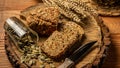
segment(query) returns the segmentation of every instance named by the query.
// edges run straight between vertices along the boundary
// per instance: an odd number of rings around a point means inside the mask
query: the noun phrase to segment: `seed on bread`
[[[48,55],[53,58],[58,58],[65,54],[67,53],[65,52],[68,52],[71,47],[75,45],[75,43],[81,40],[82,36],[84,33],[83,29],[78,25],[76,23],[68,21],[64,21],[60,27],[59,31],[54,31],[50,37],[42,44],[44,45],[41,45],[42,50]]]
[[[38,5],[34,7],[29,9],[29,7],[27,11],[27,9],[21,12],[21,18],[27,21],[27,25],[35,31],[41,36],[42,35],[49,36],[51,34],[53,34],[51,33],[57,29],[57,27],[58,23],[60,14],[57,8],[55,7],[49,7],[43,6],[45,7],[41,6],[40,8],[40,5]]]

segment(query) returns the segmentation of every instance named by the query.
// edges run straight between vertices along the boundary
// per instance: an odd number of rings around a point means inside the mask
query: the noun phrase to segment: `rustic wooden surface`
[[[4,31],[3,27],[5,19],[11,16],[18,15],[21,10],[26,8],[27,7],[38,3],[40,1],[34,0],[19,0],[19,3],[18,0],[0,0],[0,68],[12,68],[12,67],[7,57],[4,47]],[[112,44],[109,49],[108,55],[105,62],[104,63],[102,68],[120,68],[120,17],[102,17],[106,26],[109,28],[110,32],[110,33]]]

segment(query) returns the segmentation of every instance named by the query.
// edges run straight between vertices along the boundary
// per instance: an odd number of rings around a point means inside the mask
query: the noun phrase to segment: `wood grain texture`
[[[104,24],[108,27],[110,31],[110,35],[112,43],[112,44],[109,49],[108,55],[103,65],[103,68],[120,68],[120,17],[102,17],[104,21]]]
[[[20,1],[16,0],[0,0],[0,68],[12,68],[12,67],[6,55],[4,48],[4,31],[3,26],[5,19],[6,19],[11,16],[18,15],[21,10],[26,8],[27,7],[35,4],[39,2],[40,1],[34,0],[18,0]],[[120,68],[120,17],[102,17],[104,21],[104,24],[109,28],[111,35],[110,33],[112,44],[109,49],[108,55],[105,62],[104,63],[102,67],[105,68]]]

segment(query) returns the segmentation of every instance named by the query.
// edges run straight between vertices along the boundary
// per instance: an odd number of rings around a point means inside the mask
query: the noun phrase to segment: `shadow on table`
[[[104,64],[103,62],[102,68],[118,68],[118,66],[117,66],[120,59],[118,58],[120,55],[118,56],[118,48],[120,48],[120,47],[119,47],[115,45],[114,46],[112,42],[112,45],[110,45],[107,56],[105,59]],[[119,59],[119,60],[118,60],[118,59]]]

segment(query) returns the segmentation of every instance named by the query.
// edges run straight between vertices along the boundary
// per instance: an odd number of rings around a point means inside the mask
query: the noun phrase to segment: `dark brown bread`
[[[119,7],[120,3],[120,0],[92,0],[102,6],[106,6],[110,7],[117,6],[118,5]]]
[[[26,9],[21,12],[21,18],[27,21],[27,25],[35,31],[40,35],[48,35],[53,34],[51,33],[57,29],[57,26],[59,18],[59,12],[57,8],[55,7],[49,7],[37,5]]]
[[[69,49],[73,46],[75,46],[76,42],[77,44],[79,40],[80,41],[84,33],[83,29],[78,25],[76,23],[68,21],[64,21],[66,22],[61,23],[60,27],[58,28],[60,28],[59,31],[52,32],[54,33],[46,40],[42,46],[41,46],[43,51],[51,57],[54,58],[58,58],[65,54],[65,53],[69,51]]]
[[[84,2],[89,6],[96,10],[97,11],[99,15],[104,16],[120,16],[120,0],[79,0],[83,2]]]

